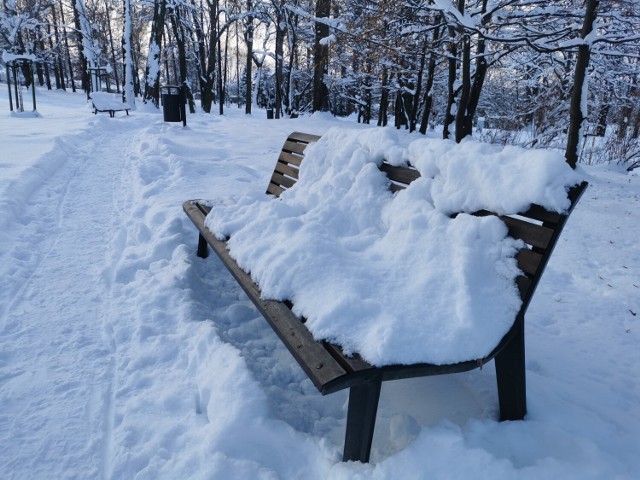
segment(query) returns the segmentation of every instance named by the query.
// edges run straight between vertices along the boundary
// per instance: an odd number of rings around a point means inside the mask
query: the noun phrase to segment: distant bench
[[[550,256],[567,219],[588,184],[584,182],[569,191],[570,207],[567,214],[552,213],[537,205],[516,216],[499,216],[507,225],[510,236],[522,240],[527,246],[519,251],[515,259],[523,273],[515,280],[522,300],[522,305],[509,331],[488,356],[453,364],[439,365],[430,364],[396,365],[377,367],[370,365],[357,355],[347,357],[339,346],[314,339],[302,320],[292,313],[292,303],[262,299],[259,288],[229,254],[224,241],[220,241],[205,225],[205,218],[211,209],[204,201],[192,200],[184,202],[183,208],[200,232],[197,255],[204,258],[208,257],[208,245],[212,248],[280,338],[316,387],[323,395],[350,388],[343,460],[369,461],[372,440],[382,381],[462,372],[481,367],[495,358],[500,412],[500,420],[520,420],[526,415],[525,356],[524,343],[524,315]],[[287,138],[277,162],[266,192],[277,197],[296,183],[305,148],[309,143],[319,140],[318,136],[295,132]],[[388,175],[392,192],[399,191],[421,175],[418,171],[410,167],[398,167],[383,163],[380,169]],[[497,215],[483,210],[474,214],[480,216]]]
[[[111,118],[115,117],[115,112],[120,111],[125,111],[128,117],[128,111],[132,108],[128,104],[123,102],[121,96],[112,94],[105,92],[92,92],[91,96],[94,112],[95,115],[99,112],[108,112]]]

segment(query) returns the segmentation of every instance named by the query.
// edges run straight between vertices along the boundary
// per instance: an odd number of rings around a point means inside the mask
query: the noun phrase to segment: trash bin
[[[180,87],[168,85],[161,87],[162,94],[163,116],[165,122],[179,122],[183,121],[182,114],[183,105],[184,100],[181,91]]]
[[[273,119],[274,117],[274,109],[272,108],[268,108],[267,111],[267,119]]]

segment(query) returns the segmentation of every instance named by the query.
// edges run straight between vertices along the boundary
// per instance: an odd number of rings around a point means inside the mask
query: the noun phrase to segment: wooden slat
[[[278,197],[288,188],[294,185],[299,175],[299,167],[304,157],[303,153],[308,143],[316,141],[321,137],[315,135],[307,134],[300,132],[293,132],[287,139],[280,154],[268,186],[266,193]]]
[[[204,214],[204,216],[208,215],[208,214],[212,209],[213,208],[208,205],[203,204],[200,202],[195,201],[191,202]]]
[[[548,211],[542,207],[537,205],[532,205],[528,210],[519,214],[521,216],[533,219],[549,224],[557,225],[563,218],[563,215],[558,213]]]
[[[288,138],[292,140],[307,143],[311,143],[316,141],[322,138],[318,135],[310,134],[296,131],[296,132],[291,133]]]
[[[516,279],[516,284],[518,288],[521,297],[525,302],[530,294],[530,289],[532,285],[532,280],[525,276],[520,275]]]
[[[532,205],[527,211],[519,214],[522,216],[534,219],[545,223],[545,226],[552,227],[552,228],[564,221],[569,213],[564,213],[551,212],[538,205]],[[571,188],[568,193],[568,197],[571,202],[570,210],[574,207],[587,186],[587,182],[582,182],[582,183]]]
[[[507,226],[509,230],[509,235],[514,238],[523,240],[526,243],[530,245],[541,249],[545,249],[548,247],[553,236],[553,230],[544,226],[534,224],[515,218],[504,216],[498,216]]]
[[[540,265],[543,260],[543,255],[537,252],[527,249],[521,249],[515,257],[518,263],[518,267],[525,273],[529,275],[535,275],[537,272]]]
[[[278,157],[278,161],[299,166],[304,158],[304,157],[300,155],[296,155],[288,152],[282,151]]]
[[[421,176],[418,170],[407,167],[403,167],[393,166],[385,162],[380,166],[380,170],[386,173],[390,180],[407,185]]]
[[[298,179],[299,175],[299,169],[287,164],[281,162],[277,162],[276,164],[275,171],[289,176],[293,178]]]
[[[266,193],[271,194],[277,197],[278,197],[286,190],[273,183],[269,183]]]
[[[296,180],[289,177],[284,176],[277,172],[274,172],[271,179],[271,183],[274,184],[285,187],[285,188],[289,188],[295,184]]]
[[[364,360],[358,355],[347,357],[339,346],[324,341],[324,347],[348,373],[370,370],[374,367]]]
[[[303,154],[305,149],[307,145],[306,143],[299,143],[288,140],[284,142],[283,150],[300,154]]]

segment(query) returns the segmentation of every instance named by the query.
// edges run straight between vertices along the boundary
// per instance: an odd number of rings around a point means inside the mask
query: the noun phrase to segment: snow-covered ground
[[[214,256],[204,260],[195,257],[197,233],[180,206],[188,198],[226,198],[264,190],[283,141],[292,130],[321,134],[331,127],[371,128],[321,115],[293,120],[268,120],[261,110],[249,117],[232,107],[224,115],[190,115],[187,125],[163,123],[161,113],[145,111],[93,116],[82,94],[38,91],[39,118],[9,116],[6,84],[0,89],[0,208],[0,479],[104,479],[484,478],[488,479],[545,478],[640,478],[640,176],[607,166],[585,168],[590,186],[567,225],[527,314],[528,414],[524,422],[498,422],[494,366],[463,374],[386,383],[383,388],[371,464],[340,463],[346,412],[346,391],[322,398]],[[416,137],[400,133],[403,143]]]

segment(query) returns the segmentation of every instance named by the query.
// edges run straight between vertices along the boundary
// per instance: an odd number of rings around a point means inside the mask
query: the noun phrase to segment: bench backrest
[[[523,241],[527,245],[516,254],[517,263],[523,274],[516,279],[522,301],[521,314],[527,308],[559,236],[569,215],[587,186],[587,181],[571,188],[568,193],[571,204],[567,212],[562,214],[548,211],[541,206],[533,205],[525,212],[521,212],[516,215],[500,215],[487,211],[474,212],[473,215],[480,216],[495,215],[503,221],[508,228],[509,236]],[[396,167],[383,163],[380,169],[385,172],[391,181],[391,190],[395,192],[404,188],[421,175],[418,171],[410,167]]]
[[[584,182],[571,188],[568,194],[571,204],[567,212],[563,214],[548,211],[542,207],[535,205],[517,215],[505,216],[486,211],[472,213],[477,216],[496,215],[507,225],[510,236],[523,241],[527,245],[515,255],[519,267],[523,274],[516,279],[522,301],[521,314],[527,308],[554,247],[567,219],[588,184]],[[298,178],[298,173],[307,145],[318,140],[320,136],[297,132],[293,132],[287,139],[280,154],[266,193],[277,196],[295,184]],[[397,167],[384,162],[379,169],[386,173],[391,182],[390,189],[395,192],[405,188],[413,181],[420,177],[419,171],[409,166]]]
[[[277,161],[274,171],[267,189],[267,193],[277,197],[297,182],[300,165],[304,157],[304,150],[308,144],[318,140],[320,136],[298,132],[293,132],[286,140]]]

